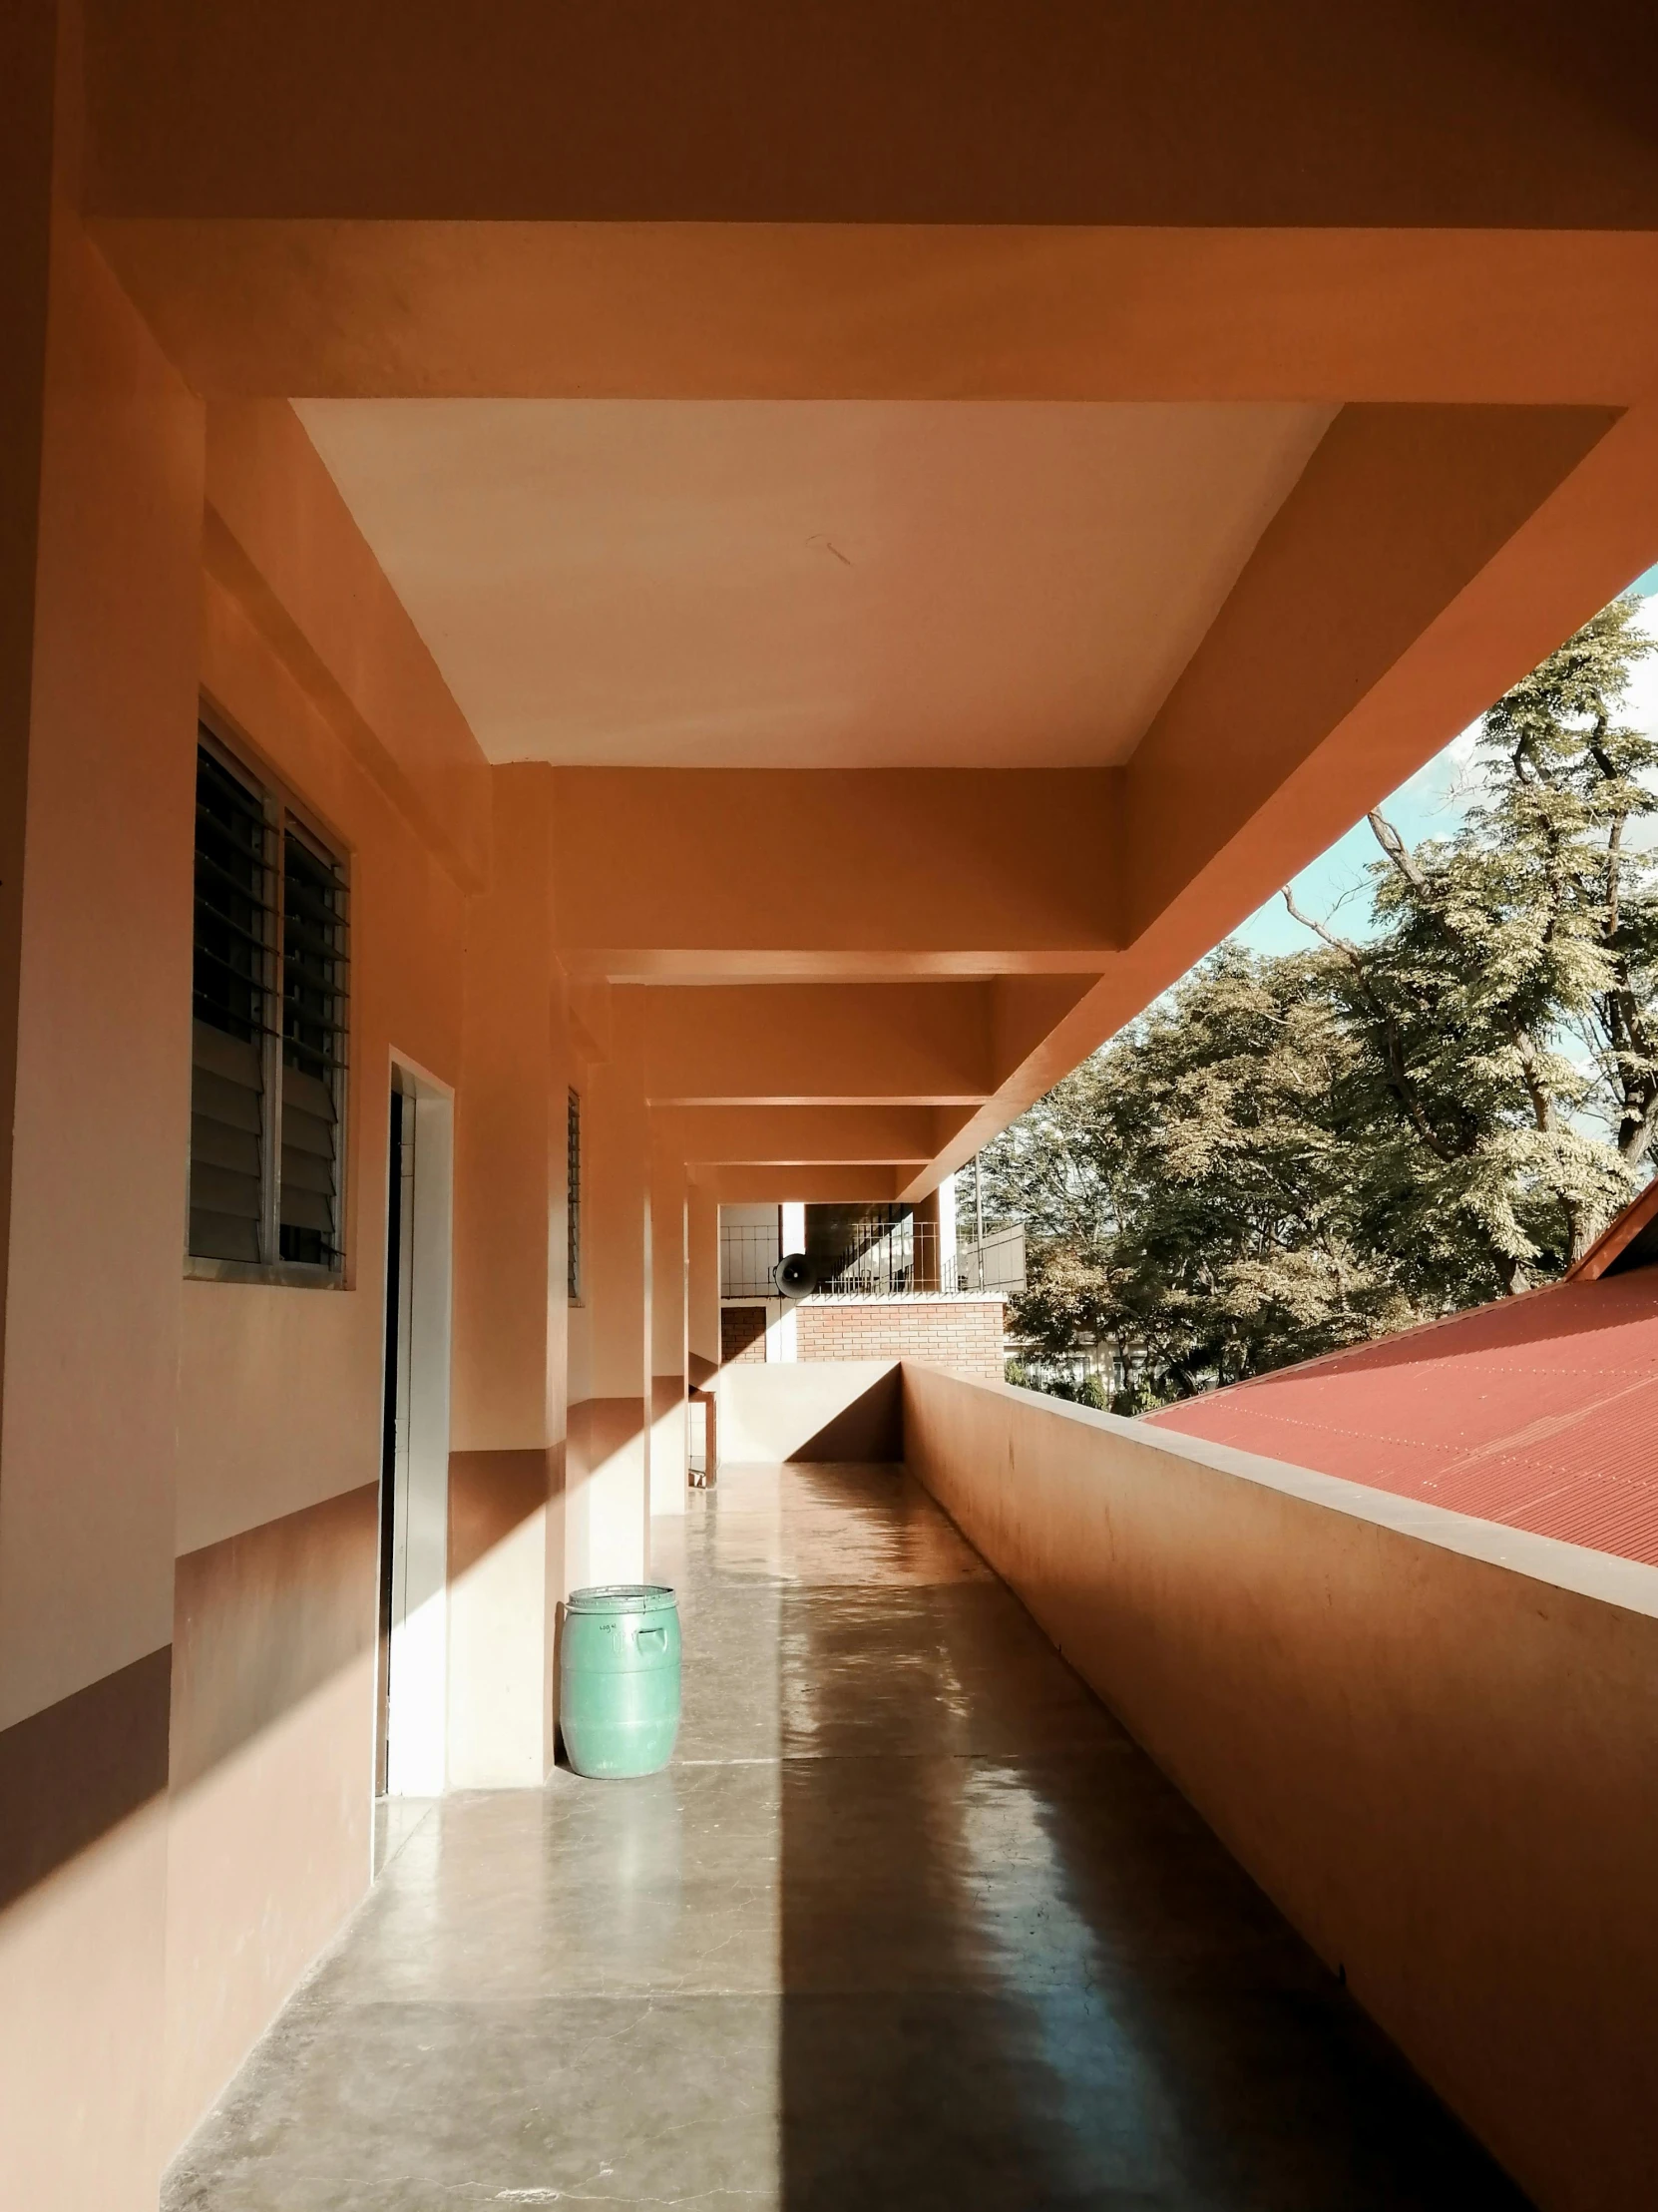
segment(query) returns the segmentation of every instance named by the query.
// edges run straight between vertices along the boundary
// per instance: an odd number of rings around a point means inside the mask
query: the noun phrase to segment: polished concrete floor
[[[658,1566],[682,1590],[686,1675],[683,1731],[671,1770],[641,1783],[590,1785],[561,1771],[547,1791],[453,1797],[430,1808],[400,1843],[357,1920],[296,1997],[172,2172],[168,2212],[425,2212],[488,2205],[875,2208],[1084,2207],[1191,2212],[1517,2212],[1522,2201],[1428,2096],[917,1487],[891,1469],[798,1468],[728,1472],[666,1536]]]

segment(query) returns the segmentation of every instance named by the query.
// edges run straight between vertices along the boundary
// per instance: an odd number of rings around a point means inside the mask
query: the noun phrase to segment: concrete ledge
[[[1607,2212],[1646,2201],[1658,2160],[1658,1570],[1016,1390],[906,1363],[902,1376],[908,1463],[1078,1668],[1427,2078],[1548,2212]]]

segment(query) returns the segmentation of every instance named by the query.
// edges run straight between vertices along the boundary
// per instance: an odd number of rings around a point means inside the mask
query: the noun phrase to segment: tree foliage
[[[1268,958],[1228,943],[996,1141],[983,1158],[990,1211],[1027,1222],[1030,1273],[1015,1329],[1040,1351],[1112,1342],[1127,1372],[1118,1403],[1130,1411],[1547,1280],[1575,1260],[1648,1168],[1658,1115],[1658,892],[1647,822],[1657,809],[1658,745],[1620,718],[1633,662],[1650,650],[1633,601],[1621,599],[1590,623],[1482,717],[1475,750],[1481,790],[1451,837],[1409,846],[1383,814],[1371,814],[1370,929],[1353,937],[1287,903],[1309,931],[1306,951]]]

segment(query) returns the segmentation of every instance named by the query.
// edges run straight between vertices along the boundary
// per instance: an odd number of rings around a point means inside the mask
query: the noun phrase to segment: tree
[[[1633,663],[1650,649],[1627,599],[1602,613],[1484,715],[1475,747],[1483,789],[1452,837],[1410,847],[1380,812],[1369,817],[1380,854],[1370,873],[1370,930],[1350,937],[1286,900],[1311,933],[1308,951],[1269,960],[1227,944],[997,1140],[983,1158],[990,1214],[1026,1221],[1031,1274],[1014,1326],[1038,1351],[1112,1342],[1124,1373],[1120,1410],[1186,1394],[1548,1279],[1580,1255],[1648,1163],[1658,1125],[1658,889],[1642,821],[1657,810],[1658,745],[1619,719]]]
[[[1270,961],[1228,944],[1000,1138],[984,1155],[991,1212],[1026,1219],[1030,1276],[1014,1315],[1016,1334],[1050,1354],[1087,1341],[1113,1343],[1126,1374],[1116,1410],[1130,1410],[1399,1327],[1415,1316],[1407,1286],[1364,1245],[1359,1150],[1366,1132],[1349,1124],[1364,1048],[1344,1030],[1314,955]]]
[[[1452,838],[1411,849],[1380,812],[1368,817],[1383,854],[1373,872],[1374,937],[1359,944],[1287,905],[1322,941],[1346,1024],[1368,1044],[1369,1108],[1393,1158],[1375,1162],[1386,1198],[1377,1234],[1441,1248],[1448,1269],[1469,1266],[1486,1296],[1553,1276],[1581,1256],[1646,1164],[1658,1115],[1658,1036],[1652,1018],[1657,911],[1652,856],[1630,833],[1658,807],[1651,785],[1658,744],[1618,719],[1634,662],[1652,649],[1635,625],[1639,602],[1615,601],[1482,717],[1476,749],[1485,789]],[[1443,1294],[1465,1303],[1448,1275]]]

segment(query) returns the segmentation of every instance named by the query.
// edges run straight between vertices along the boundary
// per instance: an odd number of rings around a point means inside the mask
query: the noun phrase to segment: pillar
[[[942,1179],[937,1194],[939,1222],[938,1252],[941,1287],[950,1290],[966,1287],[960,1283],[956,1175],[950,1173]]]
[[[914,1288],[919,1291],[937,1291],[941,1288],[940,1265],[940,1194],[936,1189],[915,1203],[913,1210]]]
[[[796,1299],[779,1297],[768,1302],[766,1358],[771,1363],[794,1363],[798,1356]],[[778,1206],[778,1241],[779,1259],[804,1252],[806,1247],[805,1206],[802,1201],[786,1201]]]
[[[552,1768],[556,1607],[563,1592],[566,1297],[565,1163],[568,1045],[551,910],[552,770],[537,763],[495,770],[492,874],[468,911],[461,1077],[456,1107],[454,1338],[449,1531],[449,1781],[452,1787],[534,1786]]]
[[[51,4],[8,8],[0,24],[6,143],[0,173],[0,1238],[3,1411],[0,1434],[0,2198],[44,2212],[154,2212],[163,2056],[182,1243],[189,1120],[192,839],[204,415],[83,235],[53,150],[74,144],[75,79]]]
[[[682,1516],[686,1509],[688,1437],[687,1408],[687,1186],[684,1162],[659,1148],[651,1156],[651,1366],[652,1416],[649,1459],[651,1516]]]
[[[699,1472],[695,1479],[704,1486],[715,1482],[718,1470],[718,1414],[716,1382],[721,1357],[719,1204],[709,1191],[692,1182],[687,1190],[686,1241],[687,1372],[690,1432],[687,1439],[687,1458],[693,1452],[699,1455]]]
[[[687,1315],[688,1373],[691,1384],[699,1386],[711,1380],[720,1365],[719,1205],[715,1196],[694,1181],[688,1189],[687,1222]]]
[[[640,1581],[647,1572],[649,1521],[650,1268],[649,1119],[644,1090],[642,1025],[633,996],[622,989],[612,994],[608,1034],[586,1067],[583,1103],[582,1311],[579,1332],[581,1398],[572,1397],[566,1520],[566,1573],[569,1586]]]

